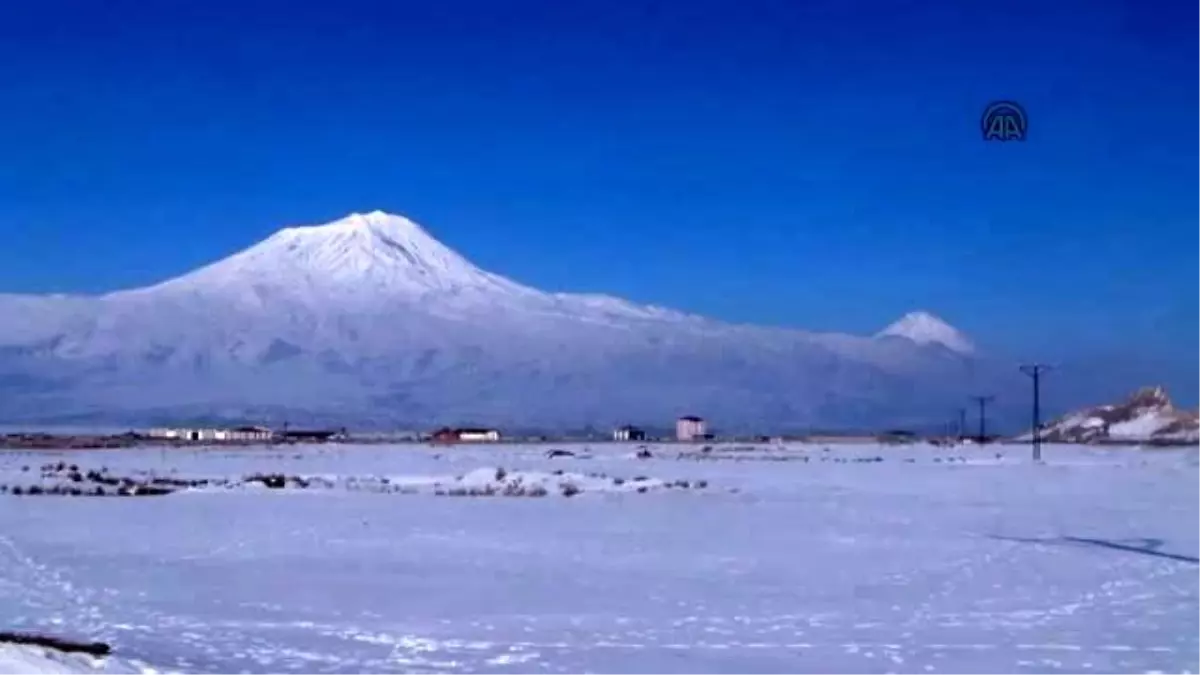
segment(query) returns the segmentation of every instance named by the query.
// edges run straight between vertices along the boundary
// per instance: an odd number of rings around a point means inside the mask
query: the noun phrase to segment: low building
[[[498,430],[492,429],[456,429],[457,441],[464,442],[498,442],[500,439],[500,434]]]
[[[483,442],[498,442],[501,438],[500,432],[494,429],[474,428],[459,428],[453,429],[444,427],[429,435],[429,441],[433,443]]]
[[[271,429],[259,426],[242,426],[231,428],[206,428],[202,427],[186,428],[155,428],[149,430],[143,435],[148,438],[166,440],[190,442],[266,442],[272,440],[275,434]]]
[[[172,428],[154,428],[145,432],[145,436],[149,438],[169,440],[176,440],[181,439],[183,430]]]
[[[707,432],[707,426],[704,419],[696,416],[683,416],[678,419],[676,423],[676,436],[677,440],[687,442],[698,440],[703,440],[710,437]]]
[[[227,430],[226,435],[226,440],[244,442],[267,442],[272,440],[275,435],[274,431],[266,427],[258,426],[241,426]]]
[[[434,443],[452,443],[458,441],[458,436],[455,431],[446,427],[444,427],[430,434],[429,440]]]
[[[289,429],[282,432],[282,439],[287,442],[295,442],[318,443],[329,441],[342,434],[338,431],[328,430],[299,430]]]
[[[627,425],[618,428],[613,431],[613,440],[618,442],[635,441],[643,441],[647,438],[645,431],[636,427]]]
[[[151,438],[192,442],[216,441],[225,440],[228,433],[226,429],[210,428],[157,428],[151,430],[146,434]]]

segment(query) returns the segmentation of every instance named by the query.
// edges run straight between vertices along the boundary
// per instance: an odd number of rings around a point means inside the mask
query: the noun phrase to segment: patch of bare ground
[[[457,497],[545,497],[551,495],[572,497],[588,492],[646,493],[652,490],[694,490],[707,488],[708,482],[701,480],[660,480],[639,475],[628,479],[596,472],[568,473],[560,469],[548,473],[511,471],[502,467],[474,472],[470,478],[460,476],[441,482],[421,485],[394,483],[387,477],[307,477],[277,473],[253,473],[240,478],[185,478],[172,475],[163,476],[144,471],[133,471],[128,475],[115,475],[106,468],[87,469],[65,461],[43,464],[36,475],[30,466],[21,467],[22,484],[0,484],[0,494],[24,497],[133,497],[162,496],[186,489],[234,489],[251,486],[274,490],[337,490],[383,494],[428,494]]]
[[[61,449],[109,449],[133,447],[141,442],[141,438],[134,434],[110,435],[64,435],[41,433],[0,434],[0,449],[27,449],[38,450]]]

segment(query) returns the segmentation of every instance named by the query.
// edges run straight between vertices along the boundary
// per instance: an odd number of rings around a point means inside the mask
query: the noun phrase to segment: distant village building
[[[679,418],[676,423],[676,436],[677,440],[685,442],[704,439],[708,436],[706,423],[704,419],[694,416],[685,416]]]
[[[282,432],[281,436],[283,441],[290,442],[298,442],[319,443],[324,442],[338,438],[345,438],[346,434],[344,430],[339,431],[331,430],[303,430],[287,429]]]
[[[266,427],[258,426],[241,426],[228,430],[227,435],[227,439],[231,441],[252,442],[264,442],[271,441],[275,435],[274,431]]]
[[[636,427],[627,425],[618,428],[613,431],[613,440],[618,442],[633,441],[643,441],[647,438],[645,431]]]
[[[147,435],[152,438],[193,442],[225,440],[228,433],[226,429],[210,428],[157,428],[149,431]]]
[[[268,428],[259,426],[243,426],[231,428],[155,428],[148,431],[145,436],[156,439],[192,442],[266,442],[272,440],[275,436],[275,432]]]
[[[458,429],[457,434],[458,440],[462,442],[498,442],[500,439],[500,431],[493,429]]]
[[[443,428],[433,432],[430,436],[430,441],[436,443],[449,443],[456,442],[458,439],[457,433],[453,430],[449,428]]]
[[[500,431],[493,429],[471,428],[463,428],[457,429],[443,428],[434,432],[430,437],[431,441],[437,443],[476,442],[497,442],[501,439]]]
[[[146,437],[151,438],[169,440],[181,439],[181,429],[163,428],[153,428],[144,433]]]

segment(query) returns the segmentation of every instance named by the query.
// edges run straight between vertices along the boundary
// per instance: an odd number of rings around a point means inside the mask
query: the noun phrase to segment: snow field
[[[560,446],[578,456],[546,458],[547,446],[362,446],[0,454],[0,481],[13,481],[59,460],[116,475],[163,475],[230,480],[230,486],[135,499],[0,496],[0,627],[107,641],[119,662],[182,672],[998,672],[1198,671],[1197,456],[1195,449],[1153,450],[1046,446],[1044,465],[1029,462],[1029,447],[733,446],[650,446],[652,459],[636,459],[633,445]],[[503,489],[517,480],[547,487],[547,499],[445,499],[437,491]],[[257,473],[328,480],[322,489],[248,487],[235,481]],[[629,490],[630,482],[666,483],[706,481],[705,488]],[[415,493],[350,488],[355,484],[412,488]],[[568,480],[581,492],[569,498],[553,490]]]

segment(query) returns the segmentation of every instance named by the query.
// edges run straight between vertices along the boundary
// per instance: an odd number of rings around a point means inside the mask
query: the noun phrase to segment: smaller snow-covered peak
[[[875,337],[897,337],[906,339],[920,345],[939,344],[957,353],[968,354],[975,352],[974,345],[960,332],[938,317],[926,311],[915,311],[907,314],[878,333]]]

